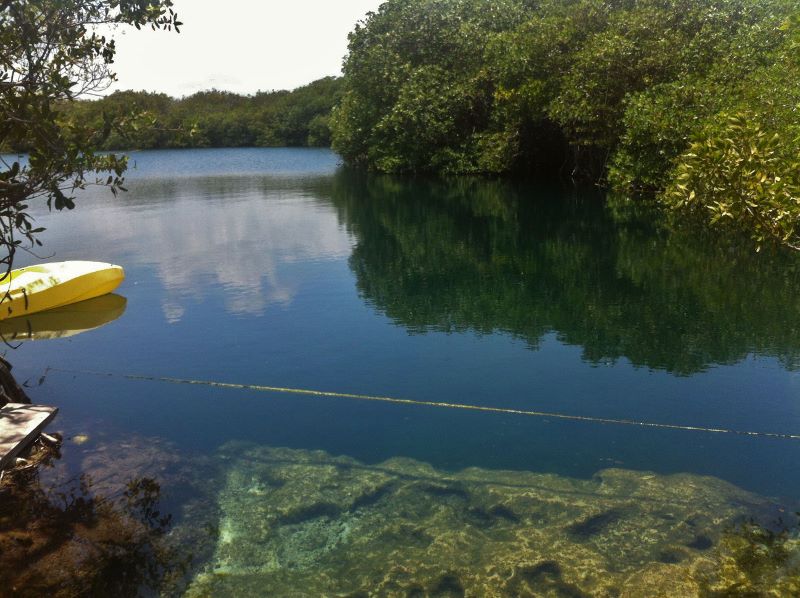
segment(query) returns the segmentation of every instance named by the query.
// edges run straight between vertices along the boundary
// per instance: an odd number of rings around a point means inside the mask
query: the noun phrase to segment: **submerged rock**
[[[602,470],[591,480],[572,479],[550,474],[472,469],[450,474],[409,459],[393,459],[378,465],[365,465],[349,458],[299,450],[232,445],[223,448],[221,459],[227,463],[227,481],[219,497],[220,533],[212,562],[191,582],[189,596],[252,595],[299,596],[694,596],[730,592],[793,596],[800,594],[800,542],[790,532],[798,523],[778,505],[714,478],[691,475],[661,475],[617,469]]]

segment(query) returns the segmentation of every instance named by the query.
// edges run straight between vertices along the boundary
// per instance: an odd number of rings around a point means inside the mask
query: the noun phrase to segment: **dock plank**
[[[15,457],[24,449],[55,416],[59,409],[49,406],[14,403],[9,403],[0,409],[0,470],[13,465]]]

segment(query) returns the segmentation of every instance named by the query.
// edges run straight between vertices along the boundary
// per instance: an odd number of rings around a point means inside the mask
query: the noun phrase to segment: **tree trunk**
[[[0,357],[0,408],[8,403],[26,403],[30,405],[31,401],[22,388],[17,382],[11,372],[12,366],[4,358]]]

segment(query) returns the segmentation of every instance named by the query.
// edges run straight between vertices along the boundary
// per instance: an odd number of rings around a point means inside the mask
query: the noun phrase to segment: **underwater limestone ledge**
[[[405,596],[409,597],[460,596],[602,596],[609,597],[739,595],[800,596],[800,544],[794,512],[715,478],[684,474],[667,476],[619,469],[602,470],[591,481],[529,472],[468,469],[455,473],[441,472],[424,463],[398,458],[373,466],[319,452],[229,444],[221,450],[228,482],[219,496],[221,516],[218,542],[212,561],[192,580],[188,596]],[[770,530],[767,524],[783,527],[783,531]]]

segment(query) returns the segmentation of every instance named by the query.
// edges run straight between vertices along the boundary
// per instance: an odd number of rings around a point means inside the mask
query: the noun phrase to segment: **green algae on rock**
[[[619,469],[602,470],[591,480],[572,479],[550,474],[472,469],[447,474],[421,462],[398,458],[373,466],[319,452],[231,444],[222,449],[221,459],[227,463],[227,482],[219,497],[220,533],[213,560],[191,583],[188,596],[262,595],[293,596],[698,596],[731,592],[790,596],[800,594],[800,547],[794,515],[779,505],[714,478],[683,474],[667,476]],[[759,523],[778,522],[793,534],[769,532]]]

